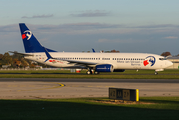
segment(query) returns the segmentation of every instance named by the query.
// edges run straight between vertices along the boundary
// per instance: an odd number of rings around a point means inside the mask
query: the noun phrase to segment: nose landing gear
[[[164,69],[156,69],[155,71],[155,75],[159,74],[158,73],[158,71],[164,71]]]
[[[157,75],[159,73],[155,71],[155,73],[153,74]]]

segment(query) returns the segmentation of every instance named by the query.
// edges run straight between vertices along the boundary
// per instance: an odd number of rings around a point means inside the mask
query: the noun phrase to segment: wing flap
[[[63,60],[61,61],[66,61],[70,63],[68,64],[74,64],[75,63],[79,65],[96,65],[97,63],[90,62],[80,61],[68,60]]]

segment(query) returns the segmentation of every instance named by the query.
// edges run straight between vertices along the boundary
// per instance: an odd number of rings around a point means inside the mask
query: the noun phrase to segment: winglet
[[[92,50],[95,54],[95,51],[92,47]]]

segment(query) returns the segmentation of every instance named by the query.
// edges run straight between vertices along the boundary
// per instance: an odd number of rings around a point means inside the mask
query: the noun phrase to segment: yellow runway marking
[[[69,85],[65,86],[68,87],[116,87],[114,86],[79,86]]]
[[[19,92],[24,91],[30,91],[41,90],[54,89],[62,87],[66,86],[65,85],[60,83],[56,83],[54,83],[59,85],[57,86],[52,86],[52,87],[49,85],[45,85],[42,87],[48,87],[46,88],[41,88],[37,89],[23,90],[15,90]],[[33,87],[35,87],[34,84]]]

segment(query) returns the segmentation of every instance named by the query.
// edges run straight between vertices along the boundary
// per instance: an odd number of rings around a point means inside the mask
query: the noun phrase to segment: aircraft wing
[[[92,65],[96,65],[97,63],[90,62],[80,61],[68,60],[62,60],[65,61],[69,62],[69,64],[71,64],[75,63],[79,65],[86,65],[84,66]]]
[[[84,66],[95,65],[98,63],[88,62],[82,61],[68,60],[62,60],[57,58],[53,58],[49,53],[47,49],[44,47],[43,47],[46,55],[47,57],[47,58],[44,62],[48,61],[50,59],[58,60],[65,61],[69,62],[69,64],[74,64]]]
[[[20,53],[18,52],[8,51],[8,52],[21,55],[26,56],[35,56],[32,54]]]

